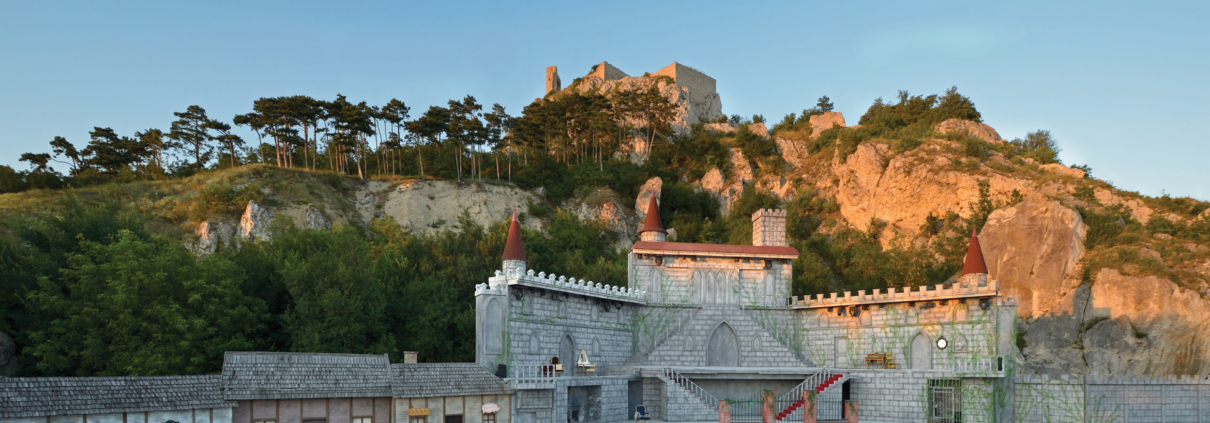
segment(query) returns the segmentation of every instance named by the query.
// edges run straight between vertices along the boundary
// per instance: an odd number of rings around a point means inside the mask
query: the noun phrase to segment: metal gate
[[[929,379],[928,384],[928,399],[930,422],[943,423],[962,423],[962,388],[960,379]]]

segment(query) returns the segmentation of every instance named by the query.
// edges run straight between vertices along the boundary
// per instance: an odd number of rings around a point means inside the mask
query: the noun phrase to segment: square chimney
[[[404,364],[413,364],[417,363],[418,356],[418,352],[412,351],[404,351]]]
[[[760,209],[752,215],[752,221],[753,227],[752,238],[754,246],[786,246],[786,226],[785,222],[786,214],[785,210],[765,209]]]

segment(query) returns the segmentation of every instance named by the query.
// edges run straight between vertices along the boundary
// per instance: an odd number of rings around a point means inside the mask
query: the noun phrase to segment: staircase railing
[[[776,401],[776,408],[778,420],[795,421],[802,421],[803,406],[802,401],[804,391],[815,389],[820,385],[833,377],[836,373],[826,368],[808,377],[801,383],[778,397]],[[830,386],[824,390],[830,390]],[[816,392],[817,395],[823,392]]]
[[[712,410],[718,412],[718,404],[719,400],[713,395],[708,392],[683,375],[670,368],[663,368],[661,371],[664,377],[673,383],[692,394],[697,398],[706,406]]]

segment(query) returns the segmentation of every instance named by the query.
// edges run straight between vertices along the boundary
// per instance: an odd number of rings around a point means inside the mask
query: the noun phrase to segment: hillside
[[[3,330],[15,335],[21,374],[158,374],[183,368],[169,364],[154,368],[72,364],[70,360],[101,359],[114,351],[66,352],[88,343],[63,335],[86,326],[102,341],[105,330],[80,322],[81,316],[123,315],[121,307],[78,314],[91,295],[116,295],[108,291],[87,293],[82,289],[112,271],[142,282],[140,274],[173,268],[224,269],[219,276],[196,276],[206,288],[190,293],[247,311],[190,346],[209,351],[236,348],[366,352],[421,351],[424,357],[466,358],[474,329],[465,316],[473,285],[489,275],[503,246],[502,222],[515,210],[521,211],[532,268],[616,284],[624,284],[625,254],[642,220],[638,200],[657,193],[665,225],[681,242],[750,243],[749,213],[760,207],[780,207],[788,210],[789,237],[803,255],[794,264],[795,295],[945,283],[957,275],[970,231],[978,231],[992,278],[1000,281],[1004,294],[1020,297],[1017,344],[1027,373],[1210,374],[1210,337],[1188,335],[1210,332],[1210,204],[1186,198],[1148,197],[1118,189],[1078,168],[1057,163],[1057,143],[1043,130],[1009,142],[984,123],[970,100],[952,91],[942,96],[901,96],[897,104],[878,101],[852,126],[826,102],[772,124],[736,117],[690,126],[683,136],[654,137],[647,155],[590,153],[560,161],[557,154],[517,158],[514,183],[485,178],[477,182],[413,176],[383,176],[366,180],[336,173],[251,165],[182,177],[0,195],[4,242],[0,257],[5,287]],[[224,313],[205,308],[181,314],[206,321]],[[213,370],[208,353],[199,353],[193,371]],[[164,254],[164,268],[147,264],[146,251]],[[567,89],[598,88],[605,83],[588,81]],[[147,293],[147,299],[172,297],[166,293]],[[629,136],[646,138],[638,127]]]

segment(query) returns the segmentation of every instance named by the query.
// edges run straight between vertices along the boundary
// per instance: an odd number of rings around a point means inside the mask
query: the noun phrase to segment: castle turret
[[[513,269],[516,275],[524,274],[526,270],[527,261],[521,237],[519,225],[517,220],[516,211],[514,210],[507,237],[506,244],[503,255],[503,270],[506,275],[513,275]]]
[[[972,234],[964,264],[962,274],[959,279],[961,283],[965,284],[986,285],[988,278],[988,272],[978,239],[976,231],[972,230]]]
[[[760,209],[751,216],[753,231],[752,241],[754,246],[786,246],[786,212],[783,210],[767,209]]]
[[[667,231],[663,228],[655,195],[652,195],[647,209],[646,218],[644,225],[639,233],[641,241],[664,242]]]

